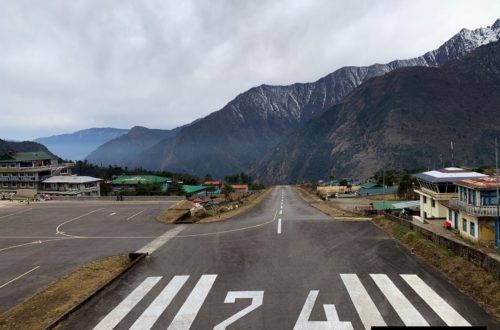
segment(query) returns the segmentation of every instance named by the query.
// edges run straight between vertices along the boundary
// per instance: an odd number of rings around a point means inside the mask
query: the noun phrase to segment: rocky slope
[[[8,141],[0,139],[0,157],[6,153],[10,151],[17,152],[27,152],[44,151],[50,153],[52,153],[43,145],[35,142],[29,141],[16,142],[12,141]]]
[[[274,146],[289,134],[342,100],[349,93],[366,80],[402,67],[415,66],[424,66],[437,67],[449,60],[460,58],[480,45],[498,40],[500,32],[500,19],[492,26],[471,31],[464,29],[436,50],[427,53],[414,59],[393,61],[387,64],[376,64],[366,67],[344,67],[313,83],[295,84],[288,86],[259,86],[239,95],[222,109],[213,113],[194,124],[180,130],[176,136],[160,142],[142,154],[140,158],[144,160],[146,168],[186,171],[201,175],[209,173],[217,177],[246,169],[266,151]]]
[[[101,145],[128,132],[128,129],[106,128],[91,128],[67,134],[56,135],[48,137],[37,138],[35,141],[44,145],[64,159],[73,160],[82,160],[91,152]]]
[[[345,98],[343,102],[335,106],[288,137],[281,144],[270,150],[253,168],[254,175],[269,183],[290,182],[299,182],[303,180],[324,178],[329,176],[342,177],[346,176],[367,177],[384,166],[395,168],[435,167],[450,163],[450,141],[454,142],[456,163],[471,165],[492,164],[494,160],[493,138],[500,134],[500,42],[495,42],[477,49],[463,59],[448,62],[439,68],[427,68],[423,67],[403,68],[367,81]]]

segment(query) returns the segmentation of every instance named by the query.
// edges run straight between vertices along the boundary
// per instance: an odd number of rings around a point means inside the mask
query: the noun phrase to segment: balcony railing
[[[0,167],[0,173],[3,172],[38,172],[48,170],[55,171],[60,169],[60,170],[73,167],[75,165],[72,163],[62,163],[64,164],[52,165],[39,166],[29,167]]]
[[[449,206],[452,208],[458,209],[467,213],[474,216],[478,216],[495,217],[497,216],[497,206],[478,206],[466,203],[462,201],[455,199],[453,199],[449,201]]]
[[[416,189],[415,190],[416,193],[424,194],[430,196],[435,200],[449,200],[453,198],[457,198],[458,194],[457,192],[439,193],[435,191],[428,189],[424,187],[420,187]]]
[[[35,182],[37,181],[35,177],[33,176],[21,176],[23,177],[15,176],[0,176],[0,182]]]

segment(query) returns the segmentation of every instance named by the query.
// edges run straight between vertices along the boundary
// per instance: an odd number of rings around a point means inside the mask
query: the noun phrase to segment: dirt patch
[[[328,204],[320,198],[314,194],[310,192],[304,188],[299,186],[294,186],[293,188],[298,194],[301,198],[312,206],[324,213],[332,217],[334,217],[340,220],[351,220],[355,221],[366,220],[361,218],[357,215],[351,212],[334,207]]]
[[[188,217],[190,213],[190,209],[195,205],[191,202],[186,200],[183,200],[178,202],[166,210],[159,214],[156,218],[159,222],[168,223],[173,223],[184,218]]]
[[[126,268],[130,264],[128,256],[113,256],[103,259],[94,261],[62,277],[28,299],[0,315],[0,329],[43,329],[94,291]]]
[[[251,195],[248,197],[242,199],[238,205],[238,208],[233,208],[232,210],[212,216],[204,218],[198,221],[198,223],[209,223],[227,220],[237,215],[244,213],[250,209],[254,206],[258,204],[271,192],[272,188],[267,188],[267,189]]]
[[[427,239],[417,232],[411,230],[405,226],[394,222],[383,217],[376,217],[372,222],[400,241],[407,247],[413,250],[416,255],[431,265],[447,278],[452,284],[472,297],[486,310],[498,320],[500,320],[500,279],[496,279],[492,274],[481,268],[473,264],[443,247]]]

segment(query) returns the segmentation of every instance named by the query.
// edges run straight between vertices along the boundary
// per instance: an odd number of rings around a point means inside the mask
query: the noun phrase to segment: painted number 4
[[[251,304],[237,313],[222,322],[214,327],[214,330],[224,330],[228,326],[232,324],[241,318],[257,308],[262,305],[263,299],[264,291],[229,291],[225,299],[224,303],[235,303],[236,299],[251,299]]]
[[[327,321],[309,321],[310,316],[311,314],[319,292],[318,290],[312,290],[309,294],[304,305],[297,321],[294,327],[294,330],[322,330],[326,329],[345,330],[353,330],[351,322],[344,322],[340,321],[334,304],[325,304],[323,305],[325,312]]]

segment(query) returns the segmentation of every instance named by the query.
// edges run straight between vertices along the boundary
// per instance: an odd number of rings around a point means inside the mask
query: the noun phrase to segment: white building
[[[38,193],[61,196],[89,196],[100,197],[100,183],[102,179],[86,176],[52,176],[42,182],[42,189]]]
[[[458,198],[458,188],[454,182],[467,179],[475,179],[488,176],[483,174],[462,169],[463,168],[449,167],[447,168],[420,173],[415,175],[420,185],[415,191],[420,197],[420,216],[418,220],[423,221],[427,219],[447,219],[449,213],[448,200]]]

